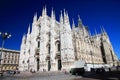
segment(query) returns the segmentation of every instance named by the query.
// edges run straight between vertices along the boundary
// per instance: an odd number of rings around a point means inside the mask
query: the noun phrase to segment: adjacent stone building
[[[102,27],[101,29],[101,33],[99,34],[92,35],[90,34],[87,26],[83,25],[82,21],[79,16],[78,20],[78,24],[76,27],[73,20],[73,22],[72,28],[70,25],[68,13],[64,10],[63,14],[61,11],[60,19],[58,22],[56,19],[55,14],[53,10],[52,9],[51,16],[51,17],[47,15],[47,11],[45,7],[42,12],[42,15],[38,18],[37,19],[37,14],[34,15],[32,26],[32,29],[28,28],[28,33],[25,35],[23,35],[21,46],[20,54],[19,69],[22,71],[27,71],[31,70],[40,71],[44,70],[51,71],[64,70],[64,69],[68,70],[74,66],[74,62],[77,61],[85,61],[85,67],[87,67],[89,71],[91,67],[100,67],[104,65],[105,64],[111,66],[112,66],[116,65],[116,61],[118,60],[115,54],[111,44],[108,36],[106,32]]]
[[[1,58],[1,63],[0,61],[1,65],[0,63],[0,69],[5,70],[13,70],[18,68],[19,61],[20,51],[8,49],[3,48]],[[1,49],[0,47],[0,51],[1,53]]]

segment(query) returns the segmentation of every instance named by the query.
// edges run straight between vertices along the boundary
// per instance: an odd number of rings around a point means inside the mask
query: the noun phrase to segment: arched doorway
[[[49,59],[48,64],[48,70],[49,72],[51,68],[51,64]]]
[[[47,57],[46,58],[48,66],[48,70],[49,72],[51,68],[50,55],[50,44],[49,44],[45,47],[47,47]]]
[[[58,70],[61,70],[62,67],[61,60],[58,60]]]
[[[39,71],[39,58],[37,58],[37,71]]]
[[[58,66],[57,64],[58,68],[58,70],[61,70],[62,66],[61,61],[61,50],[60,52],[61,48],[60,41],[58,39],[55,44],[56,46],[56,57],[58,61],[57,62]]]

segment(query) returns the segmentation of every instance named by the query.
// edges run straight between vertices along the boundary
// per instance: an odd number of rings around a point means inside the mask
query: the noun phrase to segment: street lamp
[[[0,32],[0,36],[2,37],[2,46],[0,54],[0,66],[1,64],[2,56],[3,49],[4,43],[6,39],[11,37],[11,34],[9,34],[6,32],[4,33]],[[2,70],[2,66],[1,66],[1,70]]]

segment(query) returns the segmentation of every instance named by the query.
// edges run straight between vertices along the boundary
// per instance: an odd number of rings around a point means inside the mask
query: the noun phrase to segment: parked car
[[[71,68],[70,73],[73,75],[83,75],[85,72],[84,66],[83,68]]]
[[[20,74],[20,71],[18,70],[16,70],[16,74]]]
[[[17,72],[13,70],[7,70],[6,73],[9,74],[15,74]]]
[[[98,74],[102,73],[102,75],[105,71],[105,69],[103,68],[96,68],[96,74]]]
[[[15,74],[16,73],[13,69],[12,71],[11,69],[10,74]]]
[[[91,68],[91,72],[93,72],[97,74],[99,74],[104,73],[109,71],[109,68]]]

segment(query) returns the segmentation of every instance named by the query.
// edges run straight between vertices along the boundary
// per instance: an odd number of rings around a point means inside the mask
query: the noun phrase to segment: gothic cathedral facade
[[[31,70],[40,71],[44,70],[49,71],[53,71],[64,70],[64,69],[68,70],[74,66],[74,62],[77,61],[85,61],[86,66],[90,68],[93,67],[97,67],[106,64],[112,66],[116,65],[117,57],[114,52],[113,48],[111,44],[108,36],[106,32],[102,27],[101,30],[101,34],[97,34],[93,35],[90,34],[87,27],[83,25],[83,24],[80,18],[78,20],[78,24],[76,27],[73,20],[72,28],[70,25],[68,13],[64,10],[63,14],[62,11],[60,17],[59,23],[56,19],[54,11],[52,9],[51,16],[50,18],[49,15],[48,17],[46,8],[43,8],[42,14],[43,15],[38,18],[37,19],[37,14],[34,15],[32,26],[32,28],[31,30],[29,25],[28,30],[28,31],[26,35],[23,35],[21,46],[20,54],[19,67],[20,71],[29,71]]]

